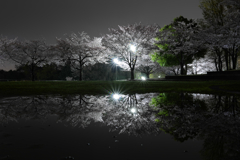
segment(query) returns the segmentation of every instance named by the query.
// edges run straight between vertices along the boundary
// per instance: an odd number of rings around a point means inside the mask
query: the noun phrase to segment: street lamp
[[[146,78],[142,76],[141,78],[144,82],[146,79]]]
[[[117,64],[119,63],[119,60],[116,58],[114,58],[113,61],[116,65]]]
[[[130,45],[130,49],[132,52],[136,52],[136,46],[131,44]]]

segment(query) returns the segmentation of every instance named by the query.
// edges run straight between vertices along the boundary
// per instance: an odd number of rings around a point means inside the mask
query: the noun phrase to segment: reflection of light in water
[[[118,94],[113,94],[113,98],[116,100],[118,100],[121,96]]]
[[[132,108],[131,111],[132,113],[136,113],[137,110],[134,108]]]
[[[141,78],[143,81],[147,79],[146,78],[142,76]]]

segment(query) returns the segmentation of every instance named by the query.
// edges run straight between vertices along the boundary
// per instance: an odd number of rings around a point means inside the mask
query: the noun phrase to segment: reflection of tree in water
[[[240,127],[239,119],[237,123],[235,118],[230,118],[223,115],[216,117],[215,121],[211,121],[212,124],[207,125],[202,131],[206,134],[201,135],[201,138],[205,139],[204,140],[204,145],[202,151],[201,149],[201,154],[203,158],[203,159],[210,160],[235,160],[240,159],[240,147],[239,149],[240,143],[240,137],[239,133],[240,129],[239,125]]]
[[[205,139],[204,142],[204,146],[201,152],[204,159],[225,160],[240,159],[240,108],[239,97],[235,96],[212,96],[210,100],[210,113],[212,113],[212,116],[208,118],[202,131],[206,134],[201,137]],[[215,99],[215,104],[214,102]]]
[[[229,96],[213,95],[202,95],[198,94],[176,93],[175,94],[171,93],[172,94],[160,94],[159,96],[152,99],[152,104],[154,104],[158,110],[158,116],[157,120],[161,126],[161,129],[170,134],[174,136],[175,140],[184,141],[190,138],[199,138],[204,139],[204,144],[203,148],[201,152],[203,159],[220,160],[227,160],[240,159],[240,134],[239,136],[240,128],[240,108],[239,97],[233,95]]]
[[[105,124],[106,124],[111,127],[110,131],[121,131],[118,133],[126,133],[136,135],[147,134],[145,133],[158,134],[159,132],[159,127],[158,127],[156,122],[155,121],[155,112],[150,108],[149,103],[153,95],[149,94],[133,94],[131,95],[126,95],[116,102],[115,101],[116,104],[112,109],[105,113],[104,120]]]
[[[47,98],[46,100],[46,96],[31,96],[29,97],[17,97],[5,98],[0,101],[0,111],[1,123],[6,123],[9,121],[16,121],[21,118],[24,119],[44,119],[50,112],[50,111],[46,105],[51,103]]]
[[[66,121],[70,123],[71,125],[75,126],[79,125],[80,126],[85,127],[90,124],[91,120],[98,121],[102,121],[102,114],[103,108],[107,109],[103,102],[107,100],[106,96],[98,97],[94,96],[80,95],[76,95],[74,96],[57,96],[53,97],[43,96],[19,97],[5,98],[0,101],[1,106],[0,107],[0,111],[1,123],[12,121],[17,121],[17,119],[45,119],[48,115],[53,114],[58,115],[58,122]]]
[[[113,100],[111,96],[95,96],[85,95],[57,96],[53,97],[43,96],[19,97],[7,98],[0,100],[0,111],[1,123],[21,119],[46,119],[48,115],[57,115],[58,117],[57,122],[68,122],[73,126],[77,126],[86,127],[93,121],[98,122],[102,122],[110,126],[112,131],[117,130],[121,133],[125,132],[133,134],[138,135],[145,133],[158,133],[159,130],[155,121],[154,112],[150,110],[149,103],[150,99],[154,96],[151,94],[146,94],[142,95],[138,94],[130,95],[123,96],[121,100],[117,101]]]
[[[111,131],[117,131],[130,134],[139,135],[146,133],[159,134],[159,128],[174,136],[175,139],[183,142],[190,138],[195,138],[204,139],[204,145],[201,154],[203,159],[220,160],[227,160],[240,159],[240,134],[240,98],[234,95],[227,96],[219,95],[211,95],[180,93],[167,93],[158,95],[154,94],[143,94],[123,95],[121,99],[117,101],[110,96],[95,96],[85,95],[63,96],[43,96],[13,97],[0,99],[0,123],[6,123],[10,121],[18,121],[18,119],[46,119],[48,115],[54,114],[58,116],[58,122],[68,121],[71,125],[76,126],[87,127],[91,121],[100,122],[104,123],[109,126]],[[151,98],[151,102],[155,107],[153,108],[148,105]]]
[[[95,96],[80,95],[76,96],[70,96],[62,97],[64,98],[58,100],[59,105],[60,103],[60,107],[56,112],[56,114],[60,116],[58,121],[63,122],[61,121],[66,121],[71,123],[71,125],[76,126],[87,127],[91,122],[93,119],[96,123],[98,121],[102,122],[102,116],[103,112],[109,108],[106,104],[108,100],[107,96]]]
[[[169,133],[173,135],[175,139],[182,142],[190,138],[190,139],[195,137],[197,135],[199,127],[197,126],[201,125],[198,114],[199,115],[203,115],[202,114],[206,109],[206,104],[202,101],[198,99],[193,98],[193,95],[185,93],[168,93],[164,94],[165,93],[161,94],[157,97],[153,98],[151,103],[156,106],[156,109],[158,109],[158,118],[155,120],[161,124],[161,129],[165,131],[167,133]]]

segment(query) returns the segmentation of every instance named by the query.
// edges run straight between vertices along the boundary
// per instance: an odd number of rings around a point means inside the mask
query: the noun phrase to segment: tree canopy
[[[159,27],[155,25],[144,26],[140,24],[132,24],[134,25],[123,26],[119,26],[119,28],[117,29],[109,29],[110,33],[105,35],[103,38],[103,45],[109,52],[110,53],[109,58],[119,58],[121,62],[120,67],[131,71],[131,80],[134,80],[134,70],[136,66],[136,65],[140,65],[138,62],[138,58],[141,58],[142,55],[149,54],[150,50],[146,47],[148,47],[153,44],[154,41],[153,41],[157,31]]]
[[[175,18],[173,22],[170,24],[160,29],[157,35],[156,41],[157,39],[157,41],[155,45],[159,47],[159,51],[155,53],[153,57],[151,57],[161,65],[171,66],[176,65],[180,65],[181,71],[181,75],[183,75],[187,73],[187,64],[192,63],[195,57],[203,56],[201,50],[202,52],[201,44],[198,43],[200,42],[193,39],[194,33],[195,35],[198,30],[198,26],[196,22],[194,20],[185,18],[182,16]],[[185,65],[185,70],[184,68]]]

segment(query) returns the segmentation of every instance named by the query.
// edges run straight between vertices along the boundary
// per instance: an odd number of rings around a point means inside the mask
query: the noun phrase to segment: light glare
[[[119,60],[116,58],[114,58],[113,61],[114,63],[119,64]]]
[[[118,94],[113,94],[113,98],[116,100],[118,100],[121,96]]]
[[[142,76],[141,78],[144,82],[146,79],[146,78]]]
[[[130,49],[132,52],[136,52],[136,46],[134,45],[130,45]]]
[[[131,111],[132,113],[136,113],[136,109],[134,108],[132,108]]]

